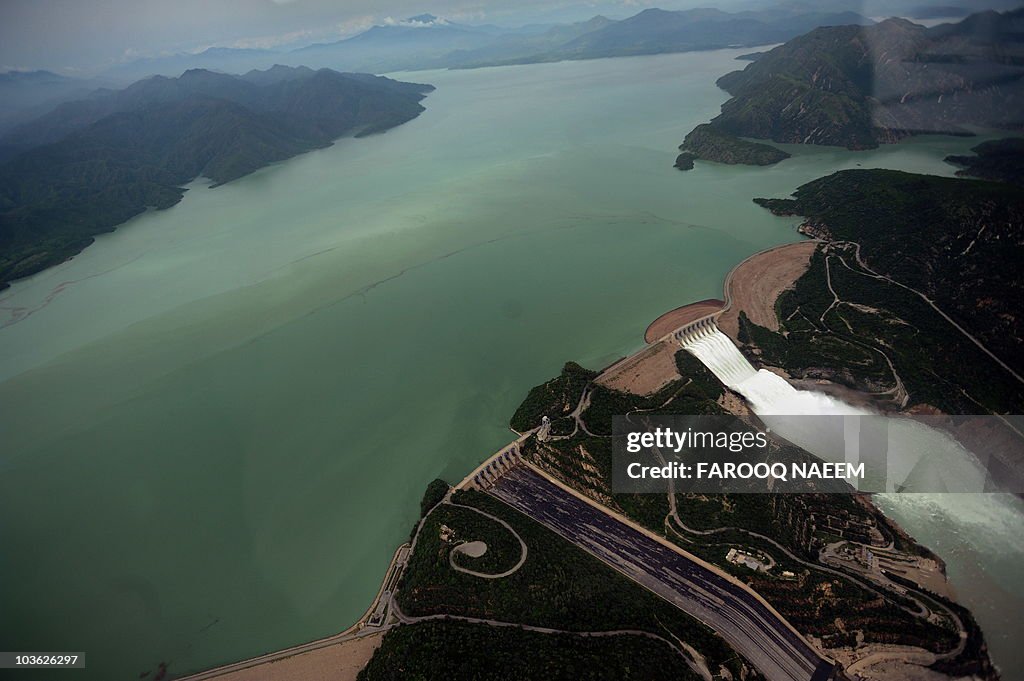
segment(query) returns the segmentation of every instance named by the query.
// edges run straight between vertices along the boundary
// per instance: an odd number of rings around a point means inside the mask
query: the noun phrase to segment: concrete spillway
[[[910,419],[877,416],[821,393],[796,389],[780,376],[764,369],[756,370],[726,335],[708,318],[677,331],[675,337],[682,347],[699,359],[724,384],[745,398],[754,412],[777,434],[826,461],[843,462],[873,461],[873,480],[863,482],[873,491],[956,492],[984,491],[987,487],[987,470],[977,458],[947,434]],[[882,442],[862,439],[863,428],[872,428],[884,438]],[[877,460],[878,452],[884,450],[884,460]],[[862,441],[871,443],[862,452]],[[872,415],[873,421],[860,419]],[[879,419],[886,422],[878,427]]]
[[[682,347],[699,359],[722,383],[746,398],[754,412],[761,416],[782,415],[862,415],[868,413],[852,407],[823,394],[795,389],[783,378],[767,370],[756,370],[734,345],[731,339],[720,331],[711,319],[706,319],[676,333],[676,337]]]
[[[696,326],[691,333],[680,339],[682,346],[699,359],[726,385],[734,388],[757,375],[757,372],[733,344],[729,338],[719,331],[713,323],[704,323]]]

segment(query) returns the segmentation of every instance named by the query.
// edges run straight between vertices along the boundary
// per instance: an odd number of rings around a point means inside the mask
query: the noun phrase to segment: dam
[[[674,331],[673,337],[681,346],[696,357],[726,386],[746,398],[754,412],[761,416],[825,415],[840,416],[866,415],[870,412],[858,409],[820,393],[798,390],[780,376],[765,369],[756,370],[738,349],[730,338],[718,329],[713,316],[709,316]]]
[[[827,462],[856,464],[863,461],[872,462],[870,476],[861,486],[862,491],[883,492],[993,492],[993,481],[989,471],[978,457],[945,432],[929,426],[920,419],[883,416],[845,403],[822,393],[797,389],[782,377],[766,369],[756,369],[739,350],[730,337],[717,328],[713,314],[679,329],[672,335],[680,346],[695,356],[726,386],[743,397],[757,416],[775,433]]]

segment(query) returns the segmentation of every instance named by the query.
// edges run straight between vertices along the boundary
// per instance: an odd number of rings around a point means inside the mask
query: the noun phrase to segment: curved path
[[[918,296],[936,312],[1012,376],[1020,383],[1024,383],[1024,378],[1004,362],[977,338],[943,311],[925,294],[890,277],[879,273],[866,264],[862,257],[860,244],[856,242],[841,241],[831,243],[842,244],[853,244],[855,251],[855,257],[858,264],[874,278],[883,280],[902,288]]]
[[[506,522],[499,518],[474,507],[447,501],[448,505],[473,511],[487,518],[500,524],[514,536],[520,544],[521,554],[517,562],[509,569],[500,573],[485,573],[469,569],[458,565],[455,560],[456,551],[454,548],[449,554],[449,564],[456,571],[480,578],[487,579],[498,579],[513,575],[525,562],[528,555],[528,548],[525,542],[517,532]]]
[[[558,629],[490,619],[448,614],[440,614],[420,616],[410,616],[405,614],[393,599],[391,606],[391,610],[401,624],[408,625],[433,621],[454,621],[503,628],[517,628],[521,630],[547,634],[561,634],[587,638],[601,638],[627,635],[639,636],[664,643],[683,659],[686,664],[704,679],[709,679],[710,675],[707,667],[692,659],[682,648],[663,637],[648,631],[633,629],[619,629],[603,631],[578,631]]]
[[[640,527],[525,464],[521,464],[504,474],[487,492],[527,515],[637,583],[709,626],[772,681],[824,681],[833,670],[832,662],[822,658],[809,642],[760,596],[734,577],[690,554],[663,537]]]

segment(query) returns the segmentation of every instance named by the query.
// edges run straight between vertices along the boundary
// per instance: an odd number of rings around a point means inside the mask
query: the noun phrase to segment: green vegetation
[[[441,501],[448,492],[450,488],[447,482],[441,479],[434,479],[427,487],[421,500],[420,509],[421,507],[421,518],[425,517],[429,511]]]
[[[587,385],[599,373],[584,368],[573,362],[567,362],[559,376],[531,389],[526,398],[513,415],[510,422],[512,429],[518,432],[524,432],[540,425],[542,417],[546,415],[553,420],[570,414],[576,407]]]
[[[652,395],[641,396],[625,393],[598,385],[592,387],[589,406],[583,414],[583,420],[590,432],[599,435],[610,436],[612,432],[612,417],[616,415],[626,415],[636,411],[650,411],[661,414],[722,414],[722,410],[715,401],[724,393],[723,387],[705,366],[687,352],[680,350],[675,355],[676,366],[683,378],[671,382]]]
[[[503,526],[491,519],[473,510],[450,504],[445,504],[438,507],[425,524],[411,562],[418,574],[433,574],[441,584],[445,575],[453,572],[449,565],[449,556],[457,545],[467,542],[482,541],[487,545],[487,551],[480,557],[472,558],[456,552],[453,560],[461,567],[488,574],[503,572],[512,568],[521,557],[521,547],[517,539]],[[442,540],[442,526],[447,527],[450,536]]]
[[[947,156],[944,161],[962,166],[964,168],[956,172],[957,176],[972,177],[1021,185],[1024,184],[1024,138],[1007,138],[983,143],[972,148],[976,156]]]
[[[153,77],[121,91],[103,93],[83,101],[66,103],[49,114],[12,132],[2,143],[25,150],[0,167],[0,289],[8,282],[62,262],[91,244],[95,235],[113,230],[119,224],[149,208],[166,209],[182,199],[183,185],[202,175],[218,184],[234,180],[265,166],[328,144],[341,135],[379,132],[416,117],[423,109],[419,102],[431,87],[401,83],[384,78],[279,67],[297,75],[261,85],[239,77],[193,69],[176,79]]]
[[[771,165],[790,157],[788,153],[770,145],[747,141],[724,132],[710,124],[701,124],[688,134],[680,148],[684,153],[677,158],[676,167],[681,167],[678,161],[687,155],[689,162],[689,167],[692,168],[694,158],[728,164]]]
[[[675,160],[674,167],[681,170],[689,170],[693,169],[695,160],[699,158],[696,154],[688,151],[679,154]]]
[[[680,518],[694,533],[670,523],[668,495],[611,493],[611,418],[615,415],[715,414],[724,412],[716,401],[724,393],[721,385],[700,362],[681,349],[675,358],[682,378],[650,396],[639,396],[593,385],[590,405],[581,416],[592,436],[578,431],[573,437],[542,442],[531,439],[524,444],[524,456],[560,480],[750,584],[800,630],[822,638],[832,645],[848,644],[860,632],[865,641],[916,645],[941,653],[956,644],[950,623],[931,623],[915,616],[903,608],[913,609],[911,601],[890,591],[881,595],[837,575],[808,568],[802,561],[813,564],[823,543],[841,538],[868,543],[893,541],[899,549],[928,553],[905,537],[874,506],[856,500],[852,495],[790,494],[674,495]],[[772,557],[777,566],[767,575],[726,561],[730,547],[758,551]],[[780,444],[776,455],[796,455]],[[794,560],[768,538],[778,543],[800,560]],[[793,572],[793,579],[781,579],[782,570]]]
[[[511,627],[498,627],[454,621],[436,621],[395,628],[389,631],[368,665],[358,674],[359,681],[390,681],[397,678],[412,681],[424,681],[442,678],[451,681],[518,681],[524,679],[543,679],[571,681],[661,681],[699,679],[678,654],[664,642],[637,635],[622,635],[594,638],[565,634],[542,633]]]
[[[1022,50],[1016,33],[1021,11],[976,13],[959,24],[927,28],[896,17],[869,26],[825,24],[759,56],[742,70],[727,74],[716,82],[732,96],[709,125],[722,134],[798,144],[834,145],[863,150],[919,133],[967,134],[965,125],[1018,130],[1022,122],[1015,101],[1024,94]],[[1000,74],[1000,87],[990,87],[993,72]]]
[[[455,503],[470,505],[508,522],[529,546],[528,558],[519,570],[506,577],[490,581],[454,571],[447,563],[447,548],[439,545],[440,524],[447,524],[460,539],[484,538],[488,543],[510,533],[488,519],[465,509],[441,506],[428,517],[399,588],[398,597],[401,610],[411,616],[446,614],[490,619],[570,631],[642,630],[670,638],[669,631],[704,654],[713,668],[723,664],[738,676],[741,664],[729,647],[710,629],[539,524],[484,493],[467,491],[456,494]],[[518,542],[514,546],[495,544],[495,560],[504,565],[519,558]]]
[[[1003,184],[926,176],[883,170],[844,171],[801,186],[792,200],[756,200],[776,213],[806,215],[805,232],[837,242],[816,253],[807,272],[776,303],[782,327],[777,334],[741,319],[741,342],[764,363],[781,366],[798,376],[825,378],[869,392],[894,391],[897,374],[910,397],[909,405],[928,404],[957,415],[984,412],[1019,413],[1024,403],[1018,382],[916,293],[926,296],[1012,368],[1024,372],[1024,360],[1017,340],[1024,332],[1024,315],[1021,308],[1024,280],[1019,264],[1024,258],[1024,199],[1016,188]],[[948,366],[971,366],[971,372],[948,372]]]
[[[932,669],[954,678],[975,676],[981,678],[990,678],[995,676],[995,671],[987,655],[987,647],[981,630],[970,611],[952,600],[928,591],[929,598],[940,603],[954,612],[966,629],[967,637],[963,651],[953,658],[936,662],[931,665]],[[895,573],[886,571],[886,575],[890,580],[908,587],[920,589],[916,584]]]

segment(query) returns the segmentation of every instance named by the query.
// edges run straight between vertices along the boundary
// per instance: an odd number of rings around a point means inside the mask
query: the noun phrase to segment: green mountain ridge
[[[688,134],[679,148],[683,153],[678,157],[676,166],[685,171],[693,167],[693,160],[701,158],[728,164],[770,165],[790,157],[789,153],[768,145],[744,140],[724,133],[710,124],[701,124]]]
[[[860,243],[857,258],[877,272],[926,297],[1020,373],[1024,371],[1024,359],[1019,342],[1024,333],[1024,276],[1019,265],[1024,257],[1024,200],[1018,187],[1002,183],[914,174],[898,170],[844,170],[799,186],[791,199],[754,199],[757,203],[780,215],[800,215],[806,219],[800,231],[811,236],[837,242]]]
[[[551,44],[547,49],[533,52],[521,49],[518,56],[495,54],[491,46],[486,46],[445,65],[463,68],[656,54],[771,44],[787,40],[819,26],[845,23],[868,24],[869,20],[853,12],[782,11],[774,10],[731,13],[709,8],[674,11],[650,8],[619,22],[596,17],[588,22],[573,25],[579,34],[566,41],[568,27],[553,29],[542,36]],[[450,55],[440,63],[450,62],[454,55]]]
[[[185,184],[202,175],[221,185],[265,166],[329,144],[344,134],[364,135],[381,132],[418,116],[424,110],[419,101],[434,87],[400,82],[374,76],[343,74],[326,70],[288,74],[278,70],[266,85],[257,85],[242,78],[193,70],[176,79],[153,78],[123,90],[67,104],[22,129],[21,143],[34,145],[0,167],[0,286],[65,260],[90,244],[94,235],[107,231],[148,208],[168,208],[181,199]]]
[[[723,134],[788,143],[844,146],[850,149],[869,149],[919,133],[968,135],[973,127],[1016,130],[1024,127],[1020,108],[1009,105],[1024,95],[1024,9],[1000,14],[992,11],[975,14],[958,23],[927,28],[896,17],[871,26],[848,25],[817,28],[763,54],[743,69],[721,77],[716,83],[732,96],[710,124]]]

